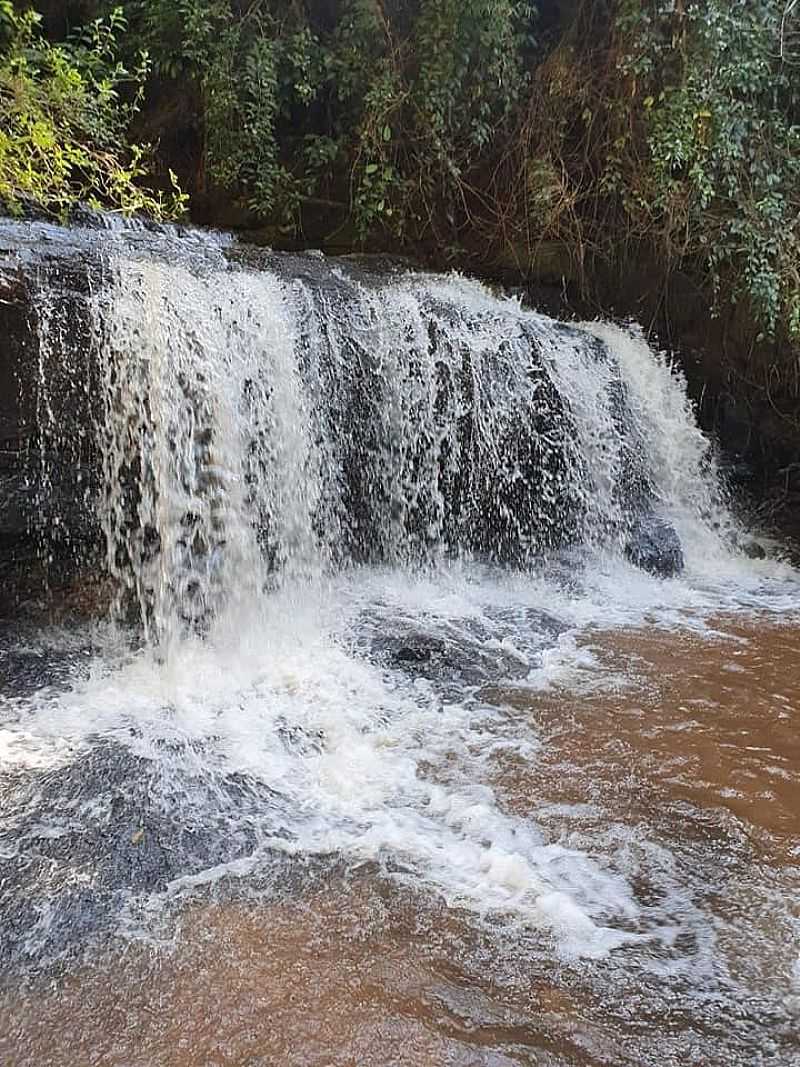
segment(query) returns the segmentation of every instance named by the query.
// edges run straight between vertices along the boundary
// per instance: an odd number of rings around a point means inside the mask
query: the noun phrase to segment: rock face
[[[29,304],[25,284],[17,272],[0,273],[0,567],[4,562],[8,566],[22,550],[32,517],[30,511],[24,476],[28,448],[35,421],[30,388],[24,388],[21,380],[30,354],[26,350],[30,344]]]
[[[96,393],[96,370],[91,363],[87,306],[93,258],[87,249],[63,247],[59,228],[42,226],[43,239],[37,248],[21,240],[26,224],[14,223],[0,229],[0,570],[6,595],[21,579],[42,568],[44,582],[75,570],[78,559],[91,557],[97,544],[98,524],[90,499],[99,479],[92,430]]]
[[[435,298],[422,301],[422,314],[428,317],[425,353],[411,350],[407,367],[385,367],[379,323],[341,338],[338,352],[323,347],[315,353],[330,396],[336,398],[323,417],[327,437],[336,443],[337,462],[343,471],[345,516],[340,519],[343,557],[372,563],[402,558],[408,547],[424,552],[432,537],[454,555],[465,549],[499,561],[524,564],[532,555],[579,540],[583,509],[579,480],[569,466],[580,458],[568,455],[563,443],[576,436],[568,406],[546,372],[541,343],[534,330],[515,324],[523,335],[527,360],[520,381],[509,383],[507,366],[519,356],[499,337],[496,350],[479,358],[469,348],[470,332],[480,336],[481,319],[465,323],[460,310]],[[386,277],[366,275],[349,264],[350,277],[345,281],[325,275],[308,278],[316,297],[323,298],[326,315],[357,323],[364,313],[359,307],[359,288],[385,283]],[[488,448],[484,405],[494,405]],[[396,485],[379,470],[397,463]],[[430,357],[434,369],[428,381],[420,356]],[[410,411],[425,406],[418,414],[429,423],[420,427]],[[399,526],[403,528],[400,551],[391,531]],[[398,396],[398,376],[407,390]]]

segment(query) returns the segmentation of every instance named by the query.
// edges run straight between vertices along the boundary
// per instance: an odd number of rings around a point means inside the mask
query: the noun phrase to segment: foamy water
[[[186,637],[166,654],[147,645],[135,652],[110,647],[77,666],[72,683],[25,698],[6,699],[0,743],[4,769],[49,773],[78,761],[99,744],[109,742],[146,761],[149,807],[141,812],[142,827],[168,805],[171,820],[193,826],[210,821],[218,838],[241,843],[229,858],[217,849],[207,870],[196,857],[186,857],[187,870],[147,893],[166,900],[228,876],[245,879],[268,871],[275,854],[339,857],[347,864],[374,863],[479,915],[551,932],[558,952],[571,956],[600,956],[628,942],[676,936],[641,911],[627,879],[618,841],[603,842],[590,854],[552,842],[532,818],[514,819],[498,801],[488,773],[498,753],[512,751],[536,764],[542,742],[533,722],[512,714],[486,692],[491,688],[583,694],[625,688],[627,676],[603,671],[581,637],[595,628],[648,626],[705,630],[708,615],[731,610],[783,613],[796,597],[795,580],[780,565],[748,564],[733,582],[729,567],[703,588],[689,577],[669,584],[642,575],[629,565],[611,561],[586,569],[579,588],[548,578],[464,565],[419,574],[377,569],[360,570],[316,585],[288,585],[245,613],[233,608],[205,637]],[[55,795],[28,799],[28,812],[41,805],[40,822],[16,842],[22,850],[38,834],[54,834],[97,818],[98,797],[79,798],[65,816]],[[140,907],[141,897],[131,890],[127,903]],[[625,596],[609,597],[624,582]]]

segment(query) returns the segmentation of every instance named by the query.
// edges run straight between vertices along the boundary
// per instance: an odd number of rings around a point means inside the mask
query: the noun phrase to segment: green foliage
[[[326,24],[314,5],[290,4],[276,0],[144,0],[130,6],[133,22],[154,57],[155,69],[163,77],[189,79],[199,88],[205,157],[203,170],[223,189],[243,194],[255,214],[290,227],[296,225],[303,198],[346,195],[358,231],[364,239],[384,227],[397,234],[418,233],[443,221],[450,230],[467,215],[471,175],[508,124],[527,83],[525,56],[531,42],[532,8],[519,0],[412,0],[390,4],[374,0],[340,0],[329,5],[331,17]]]
[[[780,23],[785,0],[620,0],[610,7],[578,0],[573,21],[534,71],[517,123],[482,201],[487,206],[481,219],[490,246],[500,233],[507,243],[533,252],[543,242],[557,242],[567,248],[590,289],[594,277],[635,261],[651,263],[653,289],[665,291],[671,274],[680,270],[706,296],[715,312],[753,323],[753,343],[778,341],[787,353],[780,368],[773,362],[763,371],[775,380],[786,370],[798,389],[800,380],[793,370],[800,336],[800,67],[780,59]]]
[[[636,228],[648,230],[669,256],[683,262],[697,260],[707,271],[715,294],[747,301],[766,336],[784,331],[799,337],[800,315],[800,80],[797,69],[778,60],[779,25],[784,5],[780,0],[709,0],[679,4],[655,0],[645,4],[627,3],[618,23],[621,46],[620,73],[632,90],[628,104],[644,145],[627,145],[629,154],[624,174],[629,187],[634,186],[633,167],[642,197],[625,205]],[[646,145],[643,161],[631,154]]]
[[[126,147],[126,134],[131,117],[139,105],[141,89],[147,70],[147,57],[141,55],[135,68],[129,71],[117,58],[117,39],[125,25],[120,8],[91,23],[62,44],[52,44],[42,36],[39,15],[30,10],[19,13],[9,0],[0,0],[0,199],[12,213],[21,212],[27,203],[63,217],[78,200],[130,213],[141,211],[159,216],[180,213],[185,203],[173,175],[173,192],[164,198],[146,190],[139,182],[148,175],[146,149],[135,144]]]
[[[303,203],[337,207],[336,224],[346,212],[358,240],[421,245],[440,256],[510,251],[524,264],[544,245],[567,247],[579,272],[627,262],[634,253],[660,263],[660,285],[677,269],[691,276],[721,311],[730,301],[747,310],[762,337],[799,340],[800,316],[800,68],[781,61],[779,26],[785,0],[641,0],[538,2],[547,17],[536,40],[537,10],[524,0],[121,0],[122,11],[96,0],[103,17],[61,44],[45,42],[36,16],[0,0],[0,195],[14,207],[30,197],[58,212],[80,196],[127,210],[171,211],[184,201],[144,192],[146,153],[125,140],[146,83],[145,109],[157,125],[171,112],[158,109],[162,100],[177,100],[198,145],[193,177],[197,191],[240,202],[257,219],[288,232],[300,230]]]

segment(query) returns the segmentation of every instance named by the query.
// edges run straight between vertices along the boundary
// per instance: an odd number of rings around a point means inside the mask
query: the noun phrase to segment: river
[[[64,482],[48,449],[71,455],[49,367],[73,353],[72,378],[89,366],[103,403],[86,418],[98,442],[94,491],[82,498],[105,547],[104,575],[88,575],[72,517],[37,528],[45,565],[65,543],[75,555],[74,573],[45,614],[21,609],[0,626],[0,1061],[10,1067],[249,1065],[678,1065],[733,1067],[800,1064],[800,582],[785,550],[767,540],[758,560],[688,403],[682,378],[632,330],[600,324],[565,328],[461,278],[353,278],[348,266],[225,263],[213,241],[186,258],[163,236],[100,236],[102,271],[82,293],[83,348],[67,326],[76,313],[41,263],[35,276],[39,440],[29,478],[42,516]],[[16,228],[14,242],[42,243]]]

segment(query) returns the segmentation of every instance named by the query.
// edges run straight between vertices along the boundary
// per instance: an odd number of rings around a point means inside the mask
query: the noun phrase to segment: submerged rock
[[[682,547],[676,531],[669,523],[653,514],[647,514],[637,519],[631,528],[625,547],[625,553],[630,562],[649,573],[662,578],[675,577],[684,570],[684,557]]]
[[[433,657],[442,657],[447,650],[444,642],[435,638],[417,637],[399,645],[394,653],[394,658],[398,663],[420,664],[430,662]]]
[[[388,624],[385,617],[375,617],[366,612],[360,619],[364,653],[375,662],[413,677],[427,679],[440,694],[457,696],[463,686],[480,686],[506,679],[525,677],[544,649],[552,647],[569,626],[566,622],[542,610],[520,606],[520,608],[487,610],[482,617],[454,617],[430,618],[419,622],[404,618]]]
[[[0,912],[4,919],[0,963],[6,970],[77,955],[119,921],[120,912],[140,896],[168,895],[170,883],[252,857],[259,848],[267,848],[271,834],[287,835],[282,797],[260,780],[236,772],[198,774],[194,758],[185,746],[163,746],[162,756],[171,760],[168,776],[160,762],[139,756],[118,742],[105,739],[63,754],[63,763],[54,767],[15,767],[0,774],[0,797],[5,818],[0,828]]]

